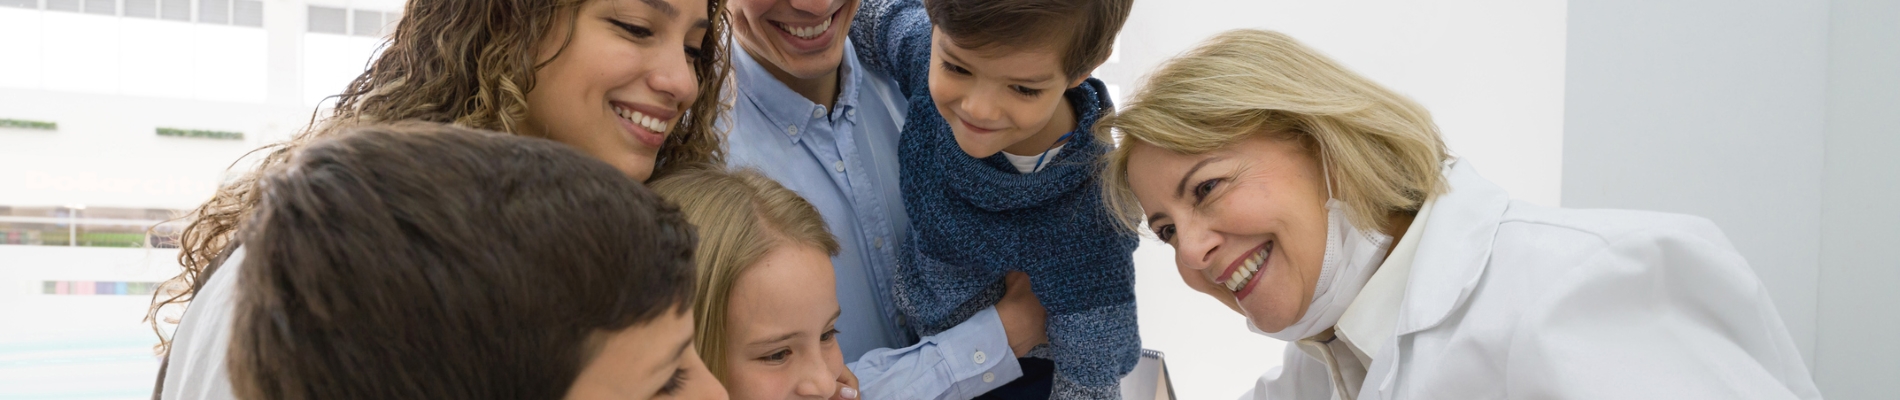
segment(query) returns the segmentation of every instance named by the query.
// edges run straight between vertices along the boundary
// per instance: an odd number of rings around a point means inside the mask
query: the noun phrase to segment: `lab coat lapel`
[[[1463,306],[1482,275],[1487,264],[1502,216],[1510,204],[1509,194],[1501,188],[1479,176],[1469,161],[1459,160],[1448,168],[1447,176],[1451,187],[1449,192],[1439,196],[1421,238],[1394,333],[1396,337],[1428,329],[1440,323],[1453,311]]]
[[[1404,339],[1408,335],[1436,326],[1455,310],[1463,306],[1485,270],[1499,224],[1510,201],[1508,193],[1477,175],[1469,161],[1456,161],[1445,169],[1451,189],[1436,198],[1416,251],[1393,334],[1386,342],[1380,355],[1375,355],[1359,394],[1362,400],[1394,398],[1393,386],[1399,366],[1409,354]]]

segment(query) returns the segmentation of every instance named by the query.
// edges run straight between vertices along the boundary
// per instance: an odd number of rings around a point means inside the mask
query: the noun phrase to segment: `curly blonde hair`
[[[341,93],[329,117],[314,121],[292,139],[252,151],[266,153],[256,168],[220,188],[212,198],[182,218],[191,220],[179,234],[181,273],[167,281],[156,294],[146,317],[161,340],[156,351],[162,355],[169,352],[170,339],[163,333],[161,311],[169,306],[187,304],[204,284],[202,278],[229,247],[243,217],[259,202],[257,183],[263,171],[286,162],[293,151],[342,127],[365,123],[420,120],[523,135],[528,108],[525,94],[535,87],[535,72],[549,60],[536,60],[537,46],[563,18],[578,19],[580,5],[590,0],[411,0],[378,58]],[[701,56],[692,61],[700,93],[657,153],[654,178],[698,166],[723,164],[723,135],[716,130],[715,121],[727,107],[720,99],[729,71],[724,0],[708,0],[709,29],[701,44]],[[573,24],[565,35],[571,40]],[[553,57],[559,57],[567,42]]]
[[[1391,212],[1415,212],[1426,199],[1449,189],[1441,169],[1450,156],[1427,110],[1410,99],[1353,72],[1282,33],[1260,30],[1233,30],[1218,35],[1160,66],[1121,111],[1098,124],[1094,133],[1103,140],[1112,140],[1114,130],[1123,134],[1122,143],[1105,158],[1102,179],[1106,204],[1131,232],[1140,226],[1143,214],[1127,180],[1131,143],[1139,143],[1183,154],[1205,154],[1258,134],[1298,141],[1326,163],[1334,180],[1335,197],[1346,204],[1348,218],[1355,226],[1383,231]]]

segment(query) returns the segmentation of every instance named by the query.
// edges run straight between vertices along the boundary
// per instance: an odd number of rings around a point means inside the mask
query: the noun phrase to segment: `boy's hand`
[[[1012,271],[1005,276],[1006,294],[995,306],[1004,327],[1010,345],[1016,357],[1021,357],[1036,346],[1047,342],[1046,329],[1047,310],[1040,303],[1031,288],[1030,280],[1026,273],[1019,271]]]
[[[860,400],[859,382],[854,373],[847,368],[840,376],[838,382],[840,383],[838,393],[834,394],[829,400]]]

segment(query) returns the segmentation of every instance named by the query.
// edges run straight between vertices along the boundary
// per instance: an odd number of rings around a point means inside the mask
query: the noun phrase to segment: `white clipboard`
[[[1175,399],[1169,374],[1165,364],[1165,357],[1161,352],[1143,348],[1141,358],[1132,371],[1121,380],[1121,391],[1123,400],[1171,400]]]

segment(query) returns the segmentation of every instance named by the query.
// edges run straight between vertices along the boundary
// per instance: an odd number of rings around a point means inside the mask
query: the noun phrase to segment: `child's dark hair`
[[[1017,45],[1027,43],[1047,46],[1060,52],[1062,70],[1070,80],[1089,76],[1091,70],[1105,62],[1112,53],[1113,44],[1129,15],[1133,0],[924,0],[926,11],[932,23],[960,47],[975,49],[1001,44]],[[1024,38],[1045,38],[1040,41]]]
[[[675,208],[611,166],[556,142],[437,124],[415,123],[350,127],[304,147],[260,179],[261,199],[238,236],[245,251],[228,362],[233,390],[242,399],[450,398],[459,399],[561,399],[609,333],[691,310],[694,232]]]

